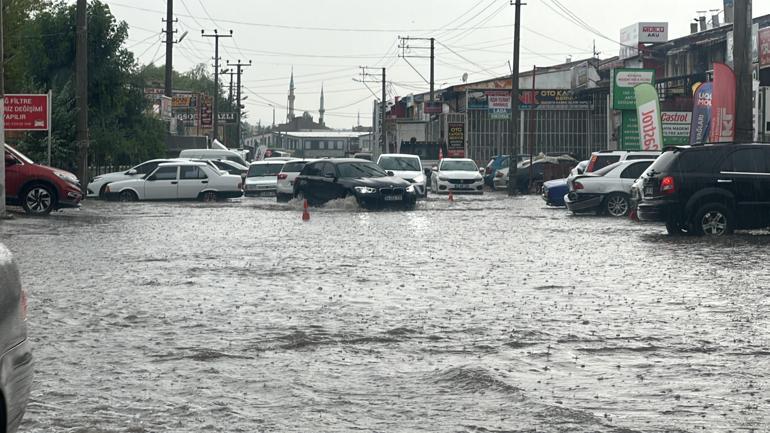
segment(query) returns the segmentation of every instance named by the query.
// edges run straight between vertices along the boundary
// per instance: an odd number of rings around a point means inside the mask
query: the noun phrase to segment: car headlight
[[[449,179],[447,177],[443,176],[439,176],[438,179],[440,181],[448,181]]]
[[[361,194],[373,194],[377,192],[377,189],[372,187],[362,186],[359,186],[355,187],[356,192],[360,193]]]
[[[413,185],[411,185],[406,188],[406,192],[410,193],[414,193],[415,191],[415,189]]]
[[[54,173],[61,179],[65,181],[74,185],[78,185],[79,181],[78,181],[77,177],[74,176],[68,173],[62,172],[58,172],[58,171]]]
[[[421,174],[412,179],[412,183],[417,183],[421,184],[425,182],[425,176]]]
[[[483,180],[483,177],[479,175],[474,178],[475,181],[479,181]]]

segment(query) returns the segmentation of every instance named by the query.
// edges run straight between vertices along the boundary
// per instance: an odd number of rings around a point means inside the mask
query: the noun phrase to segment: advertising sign
[[[634,57],[639,53],[639,44],[668,42],[668,22],[640,22],[621,29],[619,42],[620,42],[619,58],[624,59]]]
[[[759,30],[758,23],[752,24],[751,33],[751,53],[752,63],[757,63],[760,59],[759,36]],[[734,64],[734,34],[732,30],[726,34],[726,42],[725,63],[731,66]]]
[[[770,27],[766,27],[758,31],[758,42],[759,60],[759,64],[760,68],[770,67]]]
[[[636,110],[636,103],[634,89],[637,85],[644,84],[655,84],[655,73],[654,69],[641,69],[620,68],[612,70],[613,82],[611,90],[612,94],[612,108],[616,110]]]
[[[689,144],[690,136],[690,131],[692,120],[692,112],[667,112],[663,111],[661,115],[663,141],[664,145],[685,145]]]
[[[714,76],[712,94],[712,103],[710,132],[709,139],[710,142],[734,142],[735,132],[736,82],[734,73],[730,67],[723,63],[714,63]]]
[[[655,87],[651,84],[640,84],[634,88],[637,107],[637,114],[639,126],[640,140],[643,150],[661,150],[663,147],[663,139],[660,110],[657,91]]]
[[[690,138],[689,144],[697,144],[705,142],[710,133],[711,110],[712,104],[712,91],[713,85],[710,81],[702,84],[695,90],[693,97],[693,111]]]
[[[620,149],[623,150],[641,150],[638,120],[636,112],[628,110],[621,111],[621,120],[619,141]]]
[[[490,118],[500,120],[510,119],[511,107],[511,93],[504,91],[488,91],[486,94],[487,101]]]
[[[226,123],[236,123],[236,116],[234,112],[219,112],[218,115],[219,122]]]
[[[442,102],[438,101],[425,101],[423,105],[423,110],[425,114],[439,114],[443,112]]]
[[[543,89],[539,90],[524,90],[519,93],[519,110],[586,110],[592,108],[592,100],[579,97],[569,89]],[[491,118],[510,119],[510,92],[504,91],[473,91],[468,93],[468,110],[489,110]]]
[[[448,122],[447,127],[448,127],[447,142],[447,157],[465,157],[465,124],[460,122]]]
[[[213,97],[206,95],[201,96],[200,119],[200,126],[204,128],[209,128],[213,127]]]
[[[4,114],[5,130],[29,130],[44,131],[49,129],[50,117],[48,95],[44,94],[40,95],[32,94],[7,94],[4,98],[5,109]]]
[[[170,120],[172,117],[172,98],[163,95],[159,97],[160,105],[160,113],[161,119],[166,120]]]

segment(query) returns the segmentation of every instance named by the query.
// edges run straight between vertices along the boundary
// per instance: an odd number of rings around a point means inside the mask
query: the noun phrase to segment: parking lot
[[[311,210],[310,222],[301,221],[301,203],[278,204],[272,198],[245,198],[219,203],[118,203],[87,200],[81,208],[34,219],[20,215],[0,227],[4,242],[16,256],[29,297],[30,336],[34,343],[36,382],[21,431],[41,432],[470,431],[622,432],[767,431],[770,425],[770,341],[768,232],[742,233],[719,239],[666,236],[663,226],[643,225],[624,218],[573,216],[563,209],[547,208],[539,196],[508,197],[500,192],[481,196],[431,197],[411,211],[363,211],[350,199]]]

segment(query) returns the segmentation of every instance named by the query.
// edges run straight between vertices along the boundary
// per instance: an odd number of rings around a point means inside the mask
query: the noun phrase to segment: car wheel
[[[614,217],[622,217],[627,215],[630,208],[629,199],[625,194],[613,193],[608,196],[605,201],[605,207],[608,214]]]
[[[670,220],[666,222],[666,229],[668,234],[672,236],[676,236],[689,234],[689,228],[685,225],[682,224],[677,221]]]
[[[22,206],[26,213],[32,215],[47,215],[52,211],[55,205],[56,199],[53,189],[49,186],[42,184],[34,184],[27,188],[22,195]]]
[[[733,214],[727,207],[719,203],[710,203],[703,206],[696,212],[693,227],[695,233],[700,235],[715,236],[721,236],[732,233],[733,229]]]
[[[217,201],[218,197],[217,193],[214,191],[204,191],[201,196],[201,200],[204,202],[213,202]]]
[[[133,202],[138,200],[138,196],[137,195],[134,191],[129,190],[125,190],[120,192],[118,197],[120,202]]]

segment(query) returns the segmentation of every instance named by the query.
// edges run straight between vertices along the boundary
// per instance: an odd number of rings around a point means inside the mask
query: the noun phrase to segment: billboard
[[[47,94],[7,94],[4,98],[5,110],[4,114],[5,130],[22,130],[45,131],[49,129],[50,123],[50,106]]]
[[[770,67],[770,27],[766,27],[759,30],[757,36],[758,41],[758,45],[759,67],[764,68]]]
[[[621,29],[620,34],[620,48],[619,55],[620,59],[624,59],[634,57],[639,54],[639,45],[649,43],[662,43],[668,41],[668,22],[639,22]]]
[[[612,108],[616,110],[636,110],[636,97],[634,91],[634,87],[641,84],[655,84],[655,69],[650,69],[617,68],[612,70],[612,85],[611,89],[612,97]]]
[[[465,156],[465,124],[462,122],[448,122],[447,125],[448,132],[447,133],[447,153],[446,157],[457,157],[461,158]]]
[[[579,96],[570,89],[543,89],[539,90],[522,90],[519,94],[519,110],[584,110],[592,108],[592,101],[587,97]],[[476,90],[468,92],[468,110],[489,110],[491,118],[510,119],[511,98],[509,91]]]
[[[751,30],[751,53],[752,63],[756,63],[760,61],[759,34],[759,30],[758,23],[753,23]],[[726,34],[726,40],[725,63],[731,66],[734,64],[734,34],[732,30]]]

